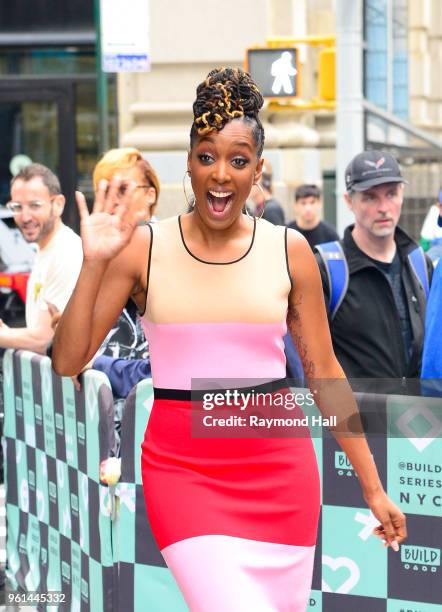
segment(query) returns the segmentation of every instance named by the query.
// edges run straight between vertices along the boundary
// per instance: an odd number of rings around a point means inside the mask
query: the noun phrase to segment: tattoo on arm
[[[315,363],[309,358],[307,346],[302,337],[302,329],[301,318],[297,307],[301,305],[302,301],[302,295],[300,295],[295,304],[290,304],[288,309],[287,322],[289,331],[294,341],[298,351],[302,364],[305,376],[307,379],[314,378],[315,372]]]

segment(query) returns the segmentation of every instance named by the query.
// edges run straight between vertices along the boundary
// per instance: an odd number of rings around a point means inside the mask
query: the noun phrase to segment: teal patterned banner
[[[113,425],[113,398],[107,378],[99,372],[90,371],[84,376],[82,393],[77,393],[70,379],[57,377],[52,371],[50,360],[25,351],[7,351],[4,358],[4,427],[8,576],[14,589],[44,592],[50,590],[63,591],[70,606],[59,605],[59,609],[107,612],[114,610],[114,584],[116,580],[112,546],[112,522],[108,506],[109,488],[99,483],[99,463],[114,452],[115,440]]]
[[[7,498],[7,555],[12,585],[28,590],[60,590],[66,593],[71,604],[63,609],[97,612],[183,612],[188,609],[156,545],[147,520],[140,470],[141,445],[154,398],[151,381],[143,381],[133,390],[126,401],[121,429],[121,477],[114,488],[99,484],[99,463],[115,454],[114,407],[108,380],[99,372],[90,371],[84,376],[82,392],[76,392],[70,380],[52,374],[50,360],[27,352],[6,352],[4,362],[5,423],[4,427]],[[388,424],[389,436],[373,434],[367,437],[388,495],[407,513],[409,537],[398,555],[383,546],[371,533],[377,522],[364,503],[355,472],[331,435],[313,438],[321,476],[322,507],[309,612],[435,612],[442,609],[441,548],[442,516],[442,399],[403,396],[372,396],[367,395],[360,404],[361,411],[374,412]]]

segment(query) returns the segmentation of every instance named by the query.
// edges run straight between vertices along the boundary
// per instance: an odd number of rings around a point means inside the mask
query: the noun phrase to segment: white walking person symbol
[[[289,51],[284,51],[279,58],[272,63],[271,68],[271,75],[275,78],[272,87],[272,92],[276,95],[280,94],[282,88],[283,93],[290,95],[293,94],[294,90],[290,77],[296,76],[297,72],[296,68],[292,64],[292,57]]]

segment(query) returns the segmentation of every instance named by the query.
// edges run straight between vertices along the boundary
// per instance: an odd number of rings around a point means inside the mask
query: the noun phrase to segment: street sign
[[[281,98],[296,98],[299,94],[298,49],[293,47],[285,48],[252,48],[247,50],[247,55],[246,68],[256,83],[264,97]]]
[[[102,68],[103,72],[144,72],[150,70],[149,19],[149,0],[100,0]]]

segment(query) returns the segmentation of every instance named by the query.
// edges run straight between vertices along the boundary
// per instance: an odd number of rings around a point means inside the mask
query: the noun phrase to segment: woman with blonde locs
[[[150,349],[155,400],[142,447],[142,473],[147,512],[156,541],[192,612],[305,611],[310,590],[319,511],[319,478],[310,436],[288,437],[207,438],[191,436],[191,378],[213,381],[221,379],[263,380],[283,389],[286,367],[282,339],[288,325],[300,353],[308,382],[315,387],[320,379],[338,382],[338,393],[317,393],[317,404],[325,415],[346,403],[349,414],[357,411],[347,381],[333,353],[317,265],[305,239],[295,231],[246,216],[243,211],[253,184],[260,181],[264,133],[258,114],[264,100],[250,76],[238,68],[213,69],[197,89],[187,166],[195,198],[192,211],[143,227],[137,227],[139,213],[131,207],[133,184],[115,204],[119,181],[100,185],[91,215],[79,193],[84,262],[77,285],[54,338],[53,367],[61,375],[71,375],[90,359],[130,295],[142,314]],[[395,550],[406,536],[405,517],[385,494],[364,435],[346,435],[333,432],[357,472],[366,502],[380,523],[374,532]]]

